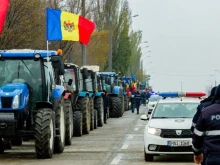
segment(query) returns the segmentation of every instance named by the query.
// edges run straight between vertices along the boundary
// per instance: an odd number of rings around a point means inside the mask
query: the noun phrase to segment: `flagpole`
[[[49,41],[47,39],[47,62],[49,62]],[[49,101],[49,97],[50,89],[50,85],[48,83],[48,92],[47,101]],[[49,72],[49,70],[47,70],[48,72],[48,77],[50,77]]]

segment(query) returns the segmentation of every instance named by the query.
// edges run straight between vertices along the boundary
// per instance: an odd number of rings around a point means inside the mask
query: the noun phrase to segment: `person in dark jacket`
[[[193,132],[196,125],[198,119],[201,113],[202,109],[210,105],[211,105],[212,101],[214,97],[215,93],[217,87],[213,87],[211,91],[211,93],[209,97],[201,101],[197,108],[197,111],[193,118],[192,122],[191,131]]]
[[[131,98],[131,104],[132,112],[133,114],[136,107],[136,101],[134,95],[135,97],[135,93],[132,93]]]
[[[107,115],[109,107],[109,99],[107,95],[107,91],[105,90],[103,90],[104,94],[103,98],[104,104],[104,123],[107,124]]]
[[[207,107],[202,110],[197,122],[193,135],[193,146],[192,146],[194,154],[194,162],[198,164],[202,163],[203,161],[203,152],[206,156],[206,158],[204,162],[205,165],[219,165],[220,163],[220,85],[219,85],[216,90],[215,96],[214,96],[213,100],[213,104]]]
[[[142,97],[140,93],[139,92],[138,90],[134,96],[137,110],[137,114],[139,114],[139,109],[141,102]]]

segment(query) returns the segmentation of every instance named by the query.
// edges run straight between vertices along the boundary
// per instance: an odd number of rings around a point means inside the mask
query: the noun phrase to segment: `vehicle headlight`
[[[20,96],[16,95],[13,100],[13,103],[12,108],[15,109],[19,107],[19,97]]]
[[[161,129],[148,127],[148,133],[153,135],[160,136],[161,132]]]

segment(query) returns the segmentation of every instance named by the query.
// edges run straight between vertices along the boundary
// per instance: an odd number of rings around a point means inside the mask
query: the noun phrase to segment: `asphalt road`
[[[6,150],[5,154],[0,155],[0,165],[68,165],[134,165],[140,165],[144,164],[151,165],[166,165],[170,164],[175,165],[194,165],[192,155],[188,156],[180,155],[182,156],[161,156],[155,157],[155,162],[144,162],[144,151],[143,134],[146,121],[140,120],[140,116],[146,113],[146,107],[142,106],[141,105],[140,114],[138,115],[127,110],[121,118],[112,118],[107,121],[108,124],[106,124],[102,127],[90,132],[90,135],[84,135],[81,137],[76,137],[72,138],[73,144],[70,146],[65,147],[64,153],[60,154],[55,154],[52,159],[47,159],[43,160],[39,159],[36,159],[35,154],[33,142],[26,142],[20,147],[14,147],[10,150]]]

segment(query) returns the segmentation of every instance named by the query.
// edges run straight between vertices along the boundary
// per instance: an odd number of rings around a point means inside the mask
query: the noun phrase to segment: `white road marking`
[[[119,162],[121,158],[121,156],[116,156],[112,161],[110,164],[116,164],[117,165]]]
[[[124,145],[120,148],[123,149],[127,149],[129,145],[130,144],[125,144],[127,143],[123,144]]]
[[[139,125],[134,125],[137,126],[142,126],[142,124],[137,124]]]
[[[140,129],[138,128],[133,129],[136,131]]]

